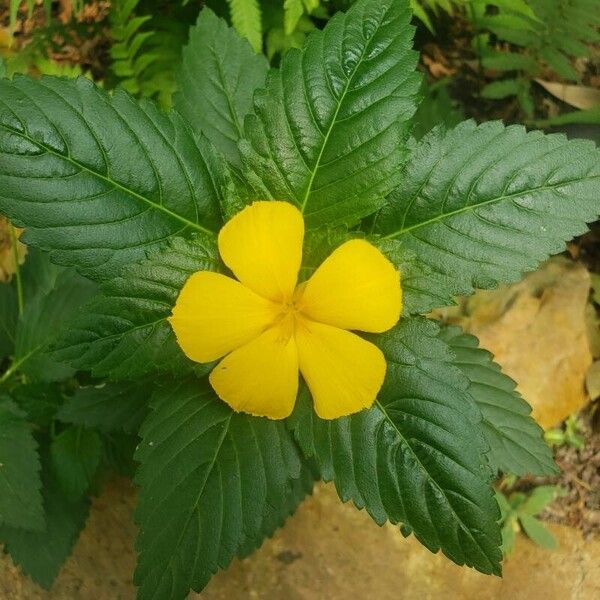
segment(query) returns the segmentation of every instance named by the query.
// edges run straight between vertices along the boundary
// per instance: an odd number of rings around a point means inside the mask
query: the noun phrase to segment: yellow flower
[[[220,231],[218,241],[220,256],[238,280],[214,272],[204,271],[194,273],[183,286],[169,320],[176,334],[179,345],[190,359],[203,363],[226,357],[211,371],[210,382],[218,396],[235,410],[276,419],[285,418],[292,412],[297,395],[300,372],[309,387],[317,414],[323,419],[331,419],[357,412],[372,405],[384,379],[386,364],[383,354],[376,346],[348,330],[383,332],[394,326],[400,317],[402,298],[399,273],[380,251],[364,240],[351,240],[338,247],[322,264],[307,282],[296,285],[302,259],[304,224],[301,212],[288,202],[260,201],[248,206],[232,218]]]

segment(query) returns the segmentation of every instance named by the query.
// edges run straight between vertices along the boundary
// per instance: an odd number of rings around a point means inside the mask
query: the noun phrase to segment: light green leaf
[[[516,534],[518,530],[518,526],[514,517],[511,516],[504,524],[501,531],[502,535],[502,551],[505,556],[509,554],[513,551],[516,538]]]
[[[500,574],[500,531],[497,523],[499,512],[490,485],[491,476],[484,454],[486,447],[480,427],[481,416],[467,390],[469,383],[461,371],[452,364],[453,353],[439,337],[437,324],[422,319],[404,318],[393,330],[372,339],[384,352],[388,365],[385,383],[373,407],[352,416],[329,421],[318,419],[305,395],[301,397],[289,422],[305,455],[316,459],[324,480],[333,480],[342,501],[352,500],[360,509],[364,507],[377,523],[402,523],[422,543],[433,552],[440,550],[458,565],[466,564],[486,573]]]
[[[291,35],[294,31],[300,19],[304,13],[304,9],[303,0],[284,0],[284,30],[286,35]]]
[[[189,372],[194,366],[181,351],[167,319],[184,283],[193,272],[201,270],[219,270],[216,246],[212,237],[198,236],[190,240],[172,238],[167,248],[153,253],[143,262],[127,267],[122,276],[103,283],[99,295],[71,325],[70,329],[55,343],[53,356],[81,370],[91,370],[95,376],[116,379],[131,379],[152,371]]]
[[[206,382],[192,381],[167,384],[153,396],[152,410],[141,429],[142,440],[135,457],[140,464],[136,480],[141,489],[136,519],[140,529],[137,545],[139,560],[135,580],[140,587],[138,598],[142,600],[184,600],[190,588],[200,592],[217,569],[226,567],[237,553],[259,542],[272,531],[273,515],[286,517],[290,509],[290,493],[301,472],[301,463],[294,443],[283,422],[264,419],[234,412],[214,394]]]
[[[519,520],[524,531],[531,540],[540,546],[546,549],[552,550],[558,548],[558,542],[552,534],[540,521],[533,517],[528,515],[520,515]]]
[[[302,50],[292,49],[283,56],[280,69],[269,72],[266,89],[255,93],[255,113],[246,118],[246,138],[239,145],[251,182],[264,188],[263,197],[292,201],[303,211],[308,226],[348,224],[374,212],[382,203],[385,195],[400,182],[400,166],[406,160],[405,142],[408,132],[408,121],[415,111],[419,80],[415,70],[417,55],[411,48],[414,28],[409,23],[411,15],[407,0],[357,0],[347,13],[337,13],[322,31],[316,31],[308,37]]]
[[[511,282],[521,277],[522,273],[533,269],[550,255],[564,250],[565,241],[586,231],[588,222],[594,221],[600,212],[600,153],[591,142],[583,140],[568,141],[563,135],[546,135],[538,131],[528,132],[521,126],[506,127],[497,121],[480,125],[468,120],[447,133],[437,128],[413,145],[411,159],[401,172],[402,184],[389,197],[386,205],[377,216],[373,229],[386,240],[396,240],[404,251],[412,253],[422,268],[454,281],[454,294],[469,294],[475,288],[492,288],[500,282]],[[433,278],[427,291],[438,296],[438,305],[453,304],[452,296]],[[420,281],[423,288],[428,283],[424,276]],[[419,306],[414,302],[412,309],[418,312]]]
[[[240,159],[237,143],[243,135],[243,120],[252,108],[252,98],[255,90],[264,85],[269,64],[263,54],[255,54],[246,40],[239,37],[235,31],[209,9],[204,8],[200,13],[196,26],[190,29],[189,43],[182,51],[182,63],[177,75],[180,92],[175,96],[175,107],[195,131],[203,133],[230,162],[239,166]]]
[[[76,266],[84,274],[100,278],[115,276],[123,264],[143,258],[146,251],[162,244],[170,236],[198,231],[214,231],[220,227],[219,197],[221,168],[208,141],[195,137],[177,114],[165,115],[149,102],[137,102],[120,90],[110,96],[83,77],[74,81],[49,77],[34,80],[19,76],[12,81],[0,80],[0,152],[4,153],[0,166],[0,209],[17,225],[27,227],[22,240],[50,251],[53,262]]]
[[[261,8],[258,0],[227,0],[229,4],[232,24],[241,36],[247,38],[255,52],[260,52],[262,48],[262,21]]]
[[[100,461],[102,452],[102,442],[97,432],[81,427],[68,427],[53,439],[50,446],[50,454],[52,467],[56,478],[65,496],[71,499],[76,500],[84,496],[93,484]]]
[[[25,415],[7,396],[0,396],[0,524],[30,530],[42,530],[45,525],[41,496],[40,465],[36,443],[32,435],[30,426],[25,419]]]
[[[105,383],[99,385],[79,388],[66,402],[57,413],[57,418],[64,422],[71,423],[97,429],[104,432],[122,431],[126,433],[136,433],[147,413],[149,399],[153,390],[152,380],[147,382],[137,379],[133,382]]]
[[[519,514],[524,515],[535,516],[541,512],[553,501],[559,496],[561,489],[557,486],[547,485],[549,486],[539,486],[533,489],[527,498],[519,508]]]
[[[551,450],[544,440],[542,428],[530,417],[531,408],[516,390],[516,383],[502,372],[500,366],[494,362],[491,353],[478,347],[478,341],[476,337],[463,333],[459,327],[447,327],[442,329],[440,337],[451,347],[456,356],[454,363],[463,371],[470,381],[469,391],[481,410],[483,418],[483,431],[492,451],[488,455],[492,469],[517,475],[549,475],[558,473],[558,469],[553,459]]]
[[[43,495],[46,523],[46,530],[38,532],[33,532],[6,526],[0,526],[0,541],[15,563],[40,586],[49,589],[77,539],[85,523],[90,505],[87,500],[72,501],[64,496],[58,484],[53,478],[48,469],[44,469],[43,486]]]

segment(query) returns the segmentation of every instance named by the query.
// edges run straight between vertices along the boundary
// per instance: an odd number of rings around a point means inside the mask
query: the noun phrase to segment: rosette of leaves
[[[92,377],[95,387],[79,389],[48,419],[103,434],[123,425],[140,436],[135,479],[141,491],[137,511],[139,560],[135,577],[141,600],[183,600],[190,589],[202,590],[214,572],[253,550],[293,512],[318,478],[333,482],[342,501],[351,501],[380,524],[390,521],[434,551],[489,575],[501,573],[500,512],[490,483],[497,472],[547,474],[556,471],[551,454],[516,387],[471,336],[421,317],[435,307],[452,304],[454,296],[516,280],[585,229],[600,211],[600,154],[592,143],[501,124],[463,122],[448,130],[436,127],[417,142],[410,135],[420,87],[408,0],[359,0],[283,57],[279,69],[269,70],[267,60],[210,11],[203,10],[183,52],[174,111],[165,114],[149,101],[136,101],[122,90],[110,95],[87,80],[18,77],[0,81],[0,210],[25,231],[22,240],[57,263],[100,285],[97,293],[52,343],[51,359],[70,367],[79,382]],[[332,422],[318,419],[303,385],[293,415],[286,421],[272,421],[230,411],[206,383],[207,367],[189,362],[179,348],[167,321],[180,289],[191,273],[202,269],[221,270],[214,239],[223,222],[250,201],[284,199],[301,208],[307,227],[303,273],[310,273],[343,239],[365,236],[385,252],[401,271],[406,305],[400,323],[386,334],[370,336],[388,358],[387,378],[373,408]],[[89,464],[79,466],[62,487],[89,490]],[[13,349],[8,369],[20,376]],[[58,450],[78,441],[66,435]]]

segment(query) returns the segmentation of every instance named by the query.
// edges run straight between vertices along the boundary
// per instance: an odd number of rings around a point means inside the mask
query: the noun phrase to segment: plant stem
[[[24,304],[23,290],[18,253],[18,239],[15,228],[12,223],[9,226],[10,230],[11,242],[14,262],[15,264],[15,275],[17,295],[18,309],[19,316],[23,314]]]

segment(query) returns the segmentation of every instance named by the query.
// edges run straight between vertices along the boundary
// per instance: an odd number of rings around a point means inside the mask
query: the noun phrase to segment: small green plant
[[[182,7],[180,2],[170,3],[155,3],[152,14],[138,13],[144,0],[114,0],[111,5],[110,17],[112,41],[110,52],[112,62],[110,68],[113,78],[109,83],[111,87],[118,85],[134,96],[156,99],[160,106],[167,109],[171,106],[172,96],[175,90],[175,66],[179,60],[181,49],[187,39],[190,21],[198,12],[193,6]]]
[[[543,548],[551,550],[557,548],[557,541],[551,533],[536,516],[540,513],[559,496],[564,495],[564,490],[558,486],[540,486],[527,493],[519,492],[513,492],[508,497],[500,491],[496,491],[496,499],[501,511],[502,543],[502,550],[505,557],[513,551],[517,533],[523,532],[535,543]]]
[[[564,428],[556,428],[546,431],[544,436],[547,443],[552,446],[566,446],[574,448],[578,450],[583,450],[585,443],[585,439],[582,434],[582,430],[577,415],[571,415],[564,421]]]
[[[542,75],[546,69],[565,81],[578,81],[580,77],[572,63],[574,58],[590,57],[590,45],[600,41],[600,14],[596,0],[504,0],[500,1],[472,0],[469,14],[476,29],[485,32],[475,37],[474,47],[477,51],[482,65],[488,69],[506,73],[507,77],[488,83],[481,91],[483,98],[500,99],[516,96],[526,116],[533,117],[534,109],[531,88],[533,79]]]
[[[516,280],[584,231],[600,212],[600,154],[593,143],[494,122],[463,121],[451,127],[435,127],[418,140],[411,135],[422,90],[408,0],[358,0],[281,57],[276,69],[210,9],[203,9],[183,51],[171,112],[117,88],[112,94],[86,78],[0,78],[0,210],[18,228],[31,251],[21,273],[0,290],[1,389],[0,438],[0,539],[15,561],[39,583],[49,586],[83,526],[90,499],[110,470],[131,472],[139,489],[136,581],[139,600],[183,600],[191,589],[202,590],[215,572],[254,550],[293,513],[318,480],[333,481],[340,498],[366,510],[374,522],[397,524],[431,550],[486,574],[501,574],[502,540],[493,482],[498,473],[552,475],[558,469],[524,398],[475,337],[427,318],[432,309],[453,304],[455,297]],[[35,260],[47,263],[32,287],[27,282]],[[271,209],[294,215],[291,223],[273,215]],[[259,205],[263,217],[247,219]],[[194,293],[200,282],[215,284]]]

